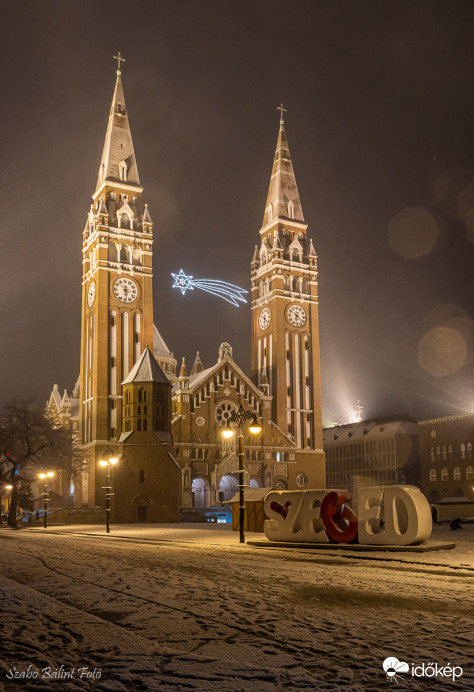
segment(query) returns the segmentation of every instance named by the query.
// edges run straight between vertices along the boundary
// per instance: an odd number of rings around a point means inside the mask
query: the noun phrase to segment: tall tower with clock
[[[102,453],[104,448],[118,442],[122,432],[122,383],[146,347],[153,348],[152,248],[153,244],[152,222],[147,206],[142,200],[142,193],[121,78],[121,57],[119,52],[117,76],[95,191],[83,234],[82,311],[79,426],[82,443],[95,451],[90,458]]]
[[[307,237],[307,229],[299,196],[283,118],[283,107],[281,107],[280,127],[259,241],[251,262],[251,358],[252,380],[259,386],[268,381],[272,398],[272,419],[283,432],[291,437],[299,450],[314,450],[323,455],[318,303],[317,258],[312,240]]]

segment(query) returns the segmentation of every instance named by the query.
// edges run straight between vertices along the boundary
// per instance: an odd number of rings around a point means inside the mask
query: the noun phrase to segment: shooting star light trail
[[[244,303],[248,301],[242,296],[248,291],[232,284],[220,280],[208,279],[195,279],[190,275],[186,275],[181,268],[178,274],[170,273],[174,279],[173,287],[179,288],[184,296],[187,290],[193,290],[197,288],[217,296],[239,308],[238,300]]]

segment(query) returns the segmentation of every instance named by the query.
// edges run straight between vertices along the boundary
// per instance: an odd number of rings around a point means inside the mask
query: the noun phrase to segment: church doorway
[[[147,522],[147,506],[145,505],[139,505],[137,509],[138,509],[138,516],[137,520],[139,523],[143,523]]]
[[[229,474],[222,477],[219,488],[219,501],[222,503],[231,500],[238,491],[238,482],[236,478],[232,475]]]
[[[209,506],[209,485],[206,479],[202,478],[194,478],[192,484],[192,501],[193,507],[202,508]]]

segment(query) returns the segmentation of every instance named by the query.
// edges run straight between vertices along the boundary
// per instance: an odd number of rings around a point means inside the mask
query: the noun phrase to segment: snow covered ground
[[[1,601],[0,690],[194,690],[205,692],[308,690],[385,690],[392,685],[381,664],[390,655],[409,664],[409,671],[396,680],[402,690],[470,690],[474,688],[473,647],[474,524],[453,534],[446,525],[435,527],[433,541],[456,542],[455,550],[426,553],[362,553],[254,548],[238,544],[238,536],[225,525],[138,526],[113,526],[109,537],[102,527],[83,526],[0,531],[0,597]],[[445,675],[412,677],[412,663],[418,673],[434,673],[441,668]],[[462,672],[453,682],[451,668]],[[28,672],[37,678],[13,678]],[[247,538],[262,538],[260,534],[247,534]]]

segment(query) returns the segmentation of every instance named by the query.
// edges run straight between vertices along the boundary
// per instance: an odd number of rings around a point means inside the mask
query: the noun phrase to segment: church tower
[[[83,445],[96,451],[91,456],[91,461],[108,446],[118,443],[122,430],[122,393],[121,384],[146,347],[153,349],[152,245],[153,241],[151,218],[146,204],[142,203],[142,193],[121,78],[121,57],[119,52],[117,75],[97,181],[83,235],[82,315],[80,382],[80,435]]]
[[[323,451],[322,432],[318,302],[317,259],[312,240],[307,237],[307,229],[299,196],[283,118],[283,107],[281,107],[280,126],[260,238],[251,262],[251,359],[252,379],[256,385],[269,387],[272,398],[272,419],[282,431],[292,437],[297,449]]]

